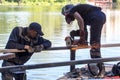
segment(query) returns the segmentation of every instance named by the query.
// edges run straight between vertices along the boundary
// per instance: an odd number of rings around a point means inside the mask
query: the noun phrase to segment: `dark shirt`
[[[40,44],[44,45],[44,47],[45,49],[51,47],[51,42],[49,40],[42,38],[44,37],[38,36],[34,39],[31,39],[26,36],[27,34],[27,29],[29,28],[25,27],[26,28],[19,27],[15,27],[12,31],[10,35],[9,39],[5,48],[8,49],[24,49],[24,46],[27,45],[31,46],[32,47],[39,45],[42,45]],[[22,53],[15,53],[16,55],[16,57],[11,59],[9,59],[6,61],[12,62],[17,65],[19,65],[23,64],[28,61],[33,54],[34,53],[24,52]]]
[[[75,6],[71,9],[69,14],[72,15],[76,12],[78,12],[84,20],[85,23],[89,21],[91,18],[92,17],[95,15],[90,13],[93,13],[91,12],[97,11],[101,11],[101,8],[99,7],[87,4],[79,4]]]

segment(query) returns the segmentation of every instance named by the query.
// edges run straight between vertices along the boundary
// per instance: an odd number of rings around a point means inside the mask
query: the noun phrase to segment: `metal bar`
[[[75,55],[76,51],[77,50],[71,50],[70,48],[70,58],[71,62],[73,60],[75,60],[75,57],[76,53]],[[70,68],[70,72],[71,72],[75,69],[75,65],[71,65]]]
[[[115,43],[117,44],[103,44],[100,46],[98,46],[102,48],[113,47],[120,47],[120,43]],[[82,45],[84,46],[76,46],[71,48],[72,50],[83,49],[87,48],[91,48],[91,46],[86,46]]]
[[[73,48],[71,46],[69,47],[63,46],[61,47],[52,47],[44,50],[42,51],[53,50],[67,50]]]
[[[63,46],[63,47],[52,47],[42,51],[47,51],[47,50],[68,50],[68,49],[77,50],[77,49],[85,49],[85,48],[91,48],[91,46],[70,46],[70,47]],[[0,53],[15,53],[15,52],[25,52],[25,50],[18,50],[18,49],[2,49],[0,50]],[[119,44],[116,43],[116,44],[103,44],[103,45],[101,45],[101,47],[106,48],[106,47],[120,47],[120,43]],[[6,59],[7,58],[7,55],[1,55],[0,57],[2,57],[2,58],[0,58],[0,59]],[[74,54],[71,54],[72,57]],[[8,56],[9,59],[10,57]],[[13,58],[12,56],[11,58]],[[13,55],[14,56],[14,55]],[[6,57],[5,57],[6,56]],[[4,57],[4,58],[3,57]]]
[[[2,49],[1,48],[0,53],[7,53],[5,54],[0,54],[0,60],[4,59],[13,58],[15,57],[15,54],[13,53],[20,52],[25,52],[25,50],[12,49]],[[48,50],[63,50],[70,49],[70,47],[54,47],[47,49]],[[44,49],[43,51],[45,51]],[[10,53],[10,54],[9,55],[9,53]]]
[[[117,43],[113,44],[103,44],[100,46],[104,48],[105,47],[120,47],[120,43]]]
[[[10,53],[21,52],[25,52],[25,50],[12,49],[2,49],[1,48],[0,53]]]
[[[53,50],[67,50],[72,48],[79,49],[91,48],[91,46],[71,46],[69,47],[64,46],[60,47],[52,47],[44,50],[42,51]],[[25,50],[11,49],[2,49],[1,48],[0,53],[8,53],[21,52],[25,52]],[[102,48],[113,47],[120,47],[120,43],[116,43],[114,44],[102,44],[101,46]]]
[[[1,48],[0,53],[10,53],[21,52],[25,52],[25,50],[12,49],[2,49]],[[68,47],[64,46],[66,47],[62,46],[63,47],[52,47],[41,51],[54,50],[67,50],[71,48],[72,47]]]
[[[26,65],[22,65],[12,66],[8,66],[0,68],[0,72],[11,70],[25,70],[29,69],[27,70],[31,69],[44,68],[54,67],[63,66],[74,65],[78,64],[82,64],[95,63],[107,62],[112,61],[120,61],[120,57],[110,57],[108,58],[100,58],[90,59],[82,60],[78,60],[74,61],[76,60],[70,61],[60,62],[48,63],[40,64]]]

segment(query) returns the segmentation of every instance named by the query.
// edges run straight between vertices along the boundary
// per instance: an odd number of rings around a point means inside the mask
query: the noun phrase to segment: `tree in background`
[[[1,5],[2,4],[2,0],[0,0]]]
[[[5,0],[0,0],[1,5],[4,1],[5,3]]]
[[[81,3],[87,2],[86,1],[86,0],[0,0],[0,3],[6,2],[11,3],[13,2],[18,3],[19,6],[21,3],[26,3],[24,4],[28,3],[29,5],[29,2],[34,2],[32,3],[36,2],[35,3],[39,2],[43,2],[53,4],[57,2],[58,3],[74,3],[72,4],[80,2]]]

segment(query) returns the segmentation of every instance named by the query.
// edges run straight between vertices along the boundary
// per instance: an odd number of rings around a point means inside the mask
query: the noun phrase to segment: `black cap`
[[[29,29],[31,29],[35,31],[42,36],[45,34],[42,32],[41,25],[39,23],[33,22],[29,25]]]
[[[68,4],[66,5],[62,8],[62,12],[61,12],[64,16],[67,12],[68,15],[69,11],[75,6],[72,4]]]

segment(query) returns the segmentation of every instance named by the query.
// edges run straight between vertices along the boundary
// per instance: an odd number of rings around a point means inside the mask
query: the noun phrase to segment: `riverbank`
[[[70,3],[74,4],[79,3],[81,2],[31,2],[27,1],[29,2],[4,2],[0,3],[0,5],[17,5],[26,6],[35,5],[33,6],[39,5],[41,5],[44,6],[42,5],[47,6],[54,6],[52,5],[57,6],[59,6],[64,5]]]
[[[65,5],[70,3],[74,4],[85,3],[90,4],[92,3],[84,2],[28,2],[30,1],[26,2],[5,2],[7,1],[0,3],[0,6],[35,6],[48,7],[57,8],[57,11],[60,7],[61,8]],[[113,3],[111,4],[112,8],[115,8],[116,9],[120,7],[120,3]],[[94,4],[93,3],[93,5],[94,5]]]
[[[54,3],[42,2],[26,2],[28,3],[25,2],[21,3],[17,2],[19,3],[15,2],[2,2],[4,3],[0,3],[0,5],[19,5],[24,6],[37,5],[42,5],[46,6],[53,5],[62,5],[67,4],[65,2],[61,3]]]

